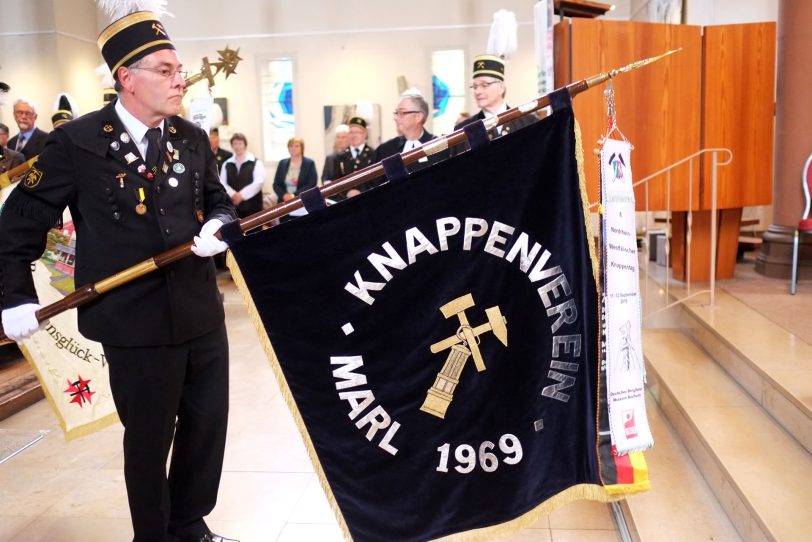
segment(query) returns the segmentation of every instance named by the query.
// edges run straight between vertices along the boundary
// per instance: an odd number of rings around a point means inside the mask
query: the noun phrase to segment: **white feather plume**
[[[512,11],[501,9],[494,13],[492,25],[490,30],[486,52],[492,55],[498,56],[504,59],[508,59],[517,50],[517,29],[518,27],[515,15]]]
[[[96,74],[101,78],[101,82],[102,88],[112,88],[116,85],[113,77],[107,64],[103,63],[98,66],[95,70]]]
[[[134,12],[141,11],[149,11],[155,13],[160,20],[164,15],[172,17],[173,15],[166,10],[167,0],[97,0],[98,5],[107,15],[110,21],[115,21]]]
[[[219,104],[215,103],[212,106],[209,119],[210,121],[210,129],[218,128],[222,125],[223,121],[223,113],[222,109]]]
[[[355,114],[363,118],[368,122],[371,122],[375,116],[374,112],[374,108],[370,100],[359,100],[356,105],[356,109]]]

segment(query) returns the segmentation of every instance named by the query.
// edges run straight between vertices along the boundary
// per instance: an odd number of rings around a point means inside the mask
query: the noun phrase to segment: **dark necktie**
[[[23,148],[26,140],[25,136],[21,133],[18,137],[15,150],[18,151],[22,151]]]
[[[154,173],[156,172],[160,154],[160,142],[161,132],[159,128],[151,128],[147,130],[146,135],[148,142],[146,157],[146,164],[149,170]]]

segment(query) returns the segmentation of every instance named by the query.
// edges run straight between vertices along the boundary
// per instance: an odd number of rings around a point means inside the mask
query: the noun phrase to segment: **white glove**
[[[226,250],[228,246],[224,241],[217,239],[214,235],[223,225],[222,221],[216,218],[208,221],[202,226],[199,236],[194,236],[194,243],[191,249],[193,253],[200,257],[209,257],[220,253]]]
[[[41,308],[41,305],[34,303],[29,303],[2,310],[2,322],[3,330],[6,336],[11,339],[18,342],[29,337],[40,328],[40,324],[37,320],[35,313]]]

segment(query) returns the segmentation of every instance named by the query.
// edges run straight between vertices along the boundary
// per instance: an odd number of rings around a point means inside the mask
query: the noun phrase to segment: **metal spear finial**
[[[629,64],[623,67],[618,68],[589,77],[585,80],[588,88],[598,85],[617,75],[629,72],[638,68],[651,64],[675,53],[680,52],[683,48],[677,48],[660,55],[636,61]]]

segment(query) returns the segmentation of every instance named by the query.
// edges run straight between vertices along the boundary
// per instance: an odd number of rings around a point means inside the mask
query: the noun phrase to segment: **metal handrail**
[[[670,235],[671,225],[671,203],[670,199],[671,177],[671,171],[677,167],[686,163],[691,163],[703,154],[711,154],[711,213],[710,284],[708,289],[692,292],[692,286],[690,272],[691,267],[692,215],[693,165],[689,169],[688,192],[686,260],[686,287],[687,295],[654,311],[648,312],[648,280],[645,289],[645,310],[644,320],[701,294],[710,293],[710,306],[715,306],[716,258],[717,234],[716,225],[718,168],[730,164],[734,158],[731,150],[727,148],[706,148],[693,153],[633,183],[633,188],[645,184],[645,205],[646,221],[645,232],[648,233],[649,213],[654,212],[649,209],[649,196],[648,187],[650,182],[664,175],[666,179],[666,236]],[[667,241],[665,245],[666,263],[665,300],[669,300],[670,276],[670,247]],[[650,276],[648,255],[650,251],[649,240],[646,238],[646,253],[644,270],[647,276]],[[719,156],[722,152],[727,156],[720,161]],[[600,203],[590,204],[590,209],[597,207]]]

